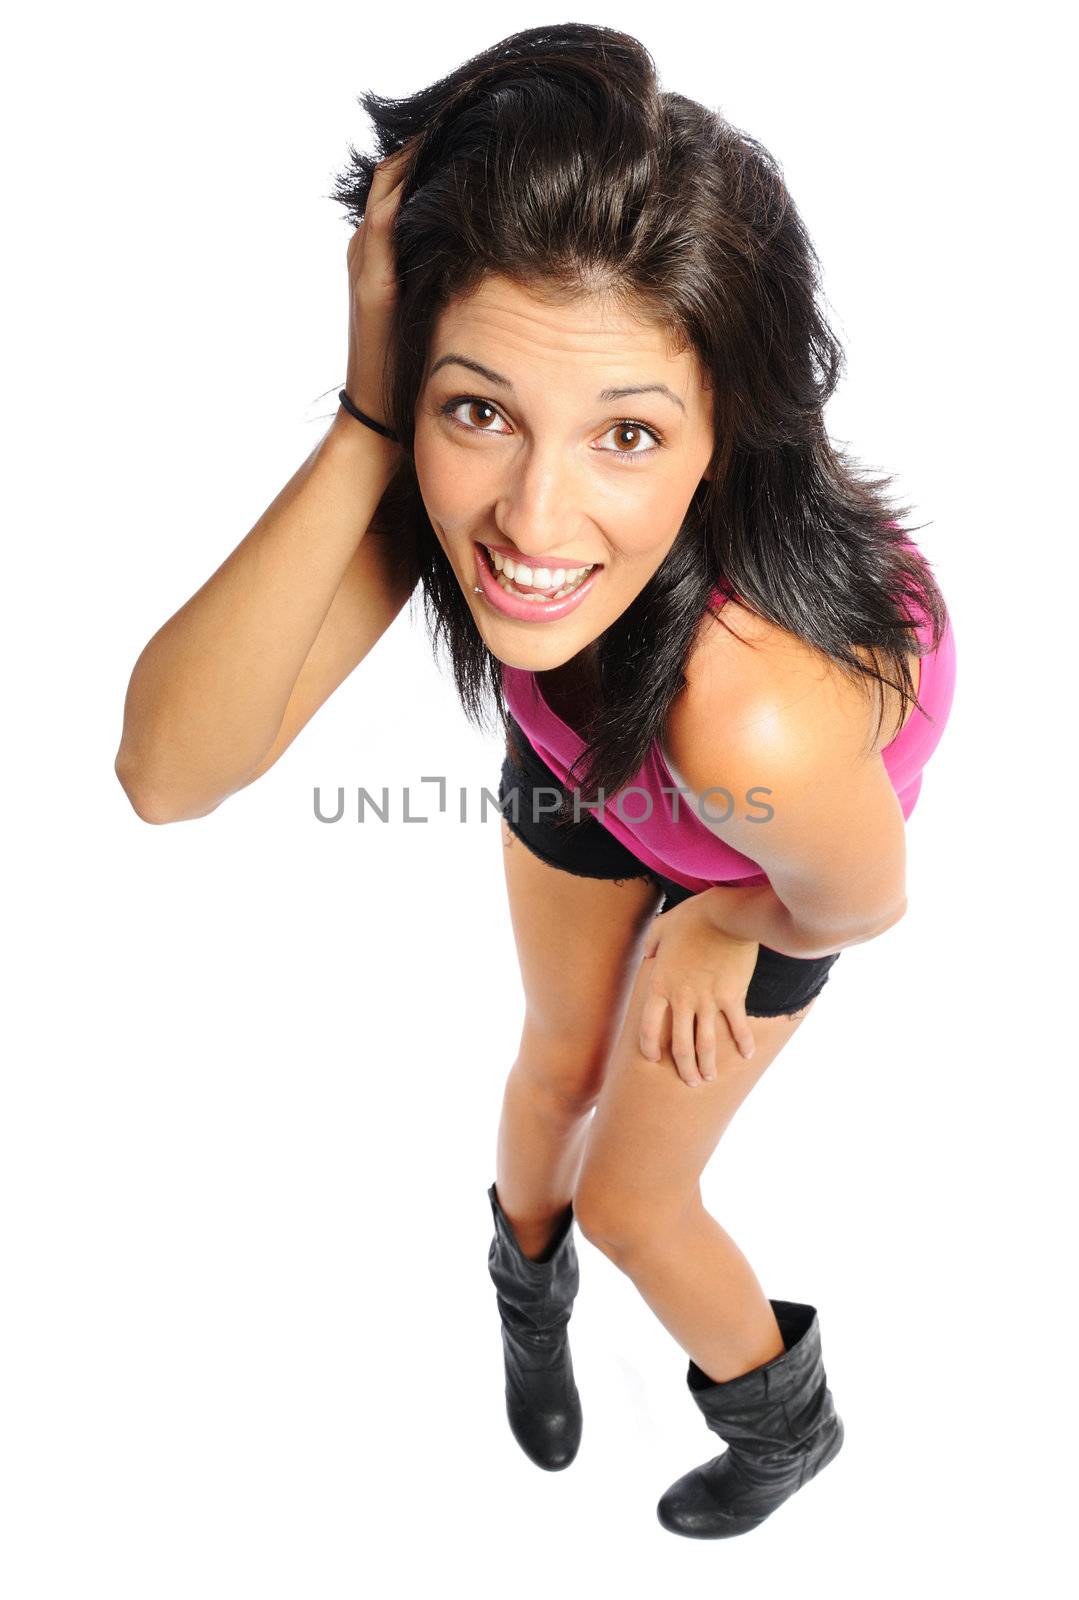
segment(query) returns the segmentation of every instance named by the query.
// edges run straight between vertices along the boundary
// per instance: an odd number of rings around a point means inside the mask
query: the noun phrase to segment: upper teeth
[[[492,559],[495,569],[519,586],[531,586],[544,589],[562,586],[567,583],[574,582],[592,570],[596,563],[569,569],[562,568],[552,569],[542,568],[532,569],[485,546]]]

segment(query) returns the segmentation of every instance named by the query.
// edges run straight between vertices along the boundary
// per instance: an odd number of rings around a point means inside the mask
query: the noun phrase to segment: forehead
[[[700,388],[700,374],[695,350],[675,346],[667,330],[600,291],[585,292],[569,300],[548,296],[501,277],[488,276],[475,291],[450,303],[440,314],[432,337],[427,369],[449,350],[463,354],[504,371],[513,364],[522,383],[536,363],[570,376],[575,368],[590,378],[597,370],[627,372],[645,381],[650,373],[685,395]]]

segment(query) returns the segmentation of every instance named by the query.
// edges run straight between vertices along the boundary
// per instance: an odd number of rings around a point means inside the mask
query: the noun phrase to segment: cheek
[[[430,435],[430,431],[419,423],[415,430],[413,444],[413,455],[416,474],[425,502],[438,485],[438,475],[436,461],[437,453]]]
[[[451,526],[466,519],[475,512],[480,491],[476,475],[468,471],[462,462],[462,452],[457,451],[434,430],[418,425],[414,438],[414,463],[421,496],[430,516]]]
[[[414,439],[414,464],[420,494],[429,515],[433,521],[452,522],[454,518],[455,480],[447,470],[443,454],[438,448],[438,444],[422,431],[418,429]]]
[[[664,493],[642,494],[639,489],[636,494],[627,494],[620,510],[611,520],[611,532],[621,557],[628,562],[657,564],[669,548],[677,531],[677,524],[672,524],[672,512],[669,494]]]

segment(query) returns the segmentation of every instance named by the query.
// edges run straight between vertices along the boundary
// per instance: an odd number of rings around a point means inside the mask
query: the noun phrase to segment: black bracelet
[[[378,433],[395,442],[400,442],[398,435],[394,432],[365,414],[350,399],[346,392],[343,388],[339,393],[339,401],[346,411],[357,420]]]

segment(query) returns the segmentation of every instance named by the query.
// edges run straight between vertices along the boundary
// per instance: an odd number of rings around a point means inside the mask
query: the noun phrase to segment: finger
[[[412,167],[410,158],[421,135],[415,135],[375,167],[362,220],[350,241],[350,262],[355,251],[354,271],[359,282],[377,286],[382,301],[392,300],[396,292],[396,275],[392,234],[405,180]]]
[[[697,1086],[703,1081],[697,1062],[694,1039],[695,1006],[691,999],[685,997],[675,1000],[672,1006],[673,1017],[671,1051],[681,1076],[688,1086]]]
[[[391,227],[400,202],[403,184],[412,165],[407,158],[411,146],[407,144],[386,158],[375,167],[364,210],[363,218],[353,236],[359,238],[358,249],[375,248],[385,253],[385,260],[389,260],[389,242]]]
[[[754,1054],[755,1042],[743,1005],[728,1003],[723,1008],[730,1032],[736,1046],[746,1060]]]
[[[706,1081],[714,1081],[717,1075],[716,1058],[716,1009],[703,1003],[698,1011],[696,1033],[697,1057],[700,1071]]]
[[[639,1030],[639,1046],[641,1053],[647,1060],[657,1062],[661,1059],[661,1049],[662,1025],[668,1002],[665,996],[654,992],[646,999],[642,1008]]]
[[[411,157],[420,136],[416,135],[396,150],[381,160],[374,169],[369,197],[369,205],[386,199],[404,179],[408,171]]]

